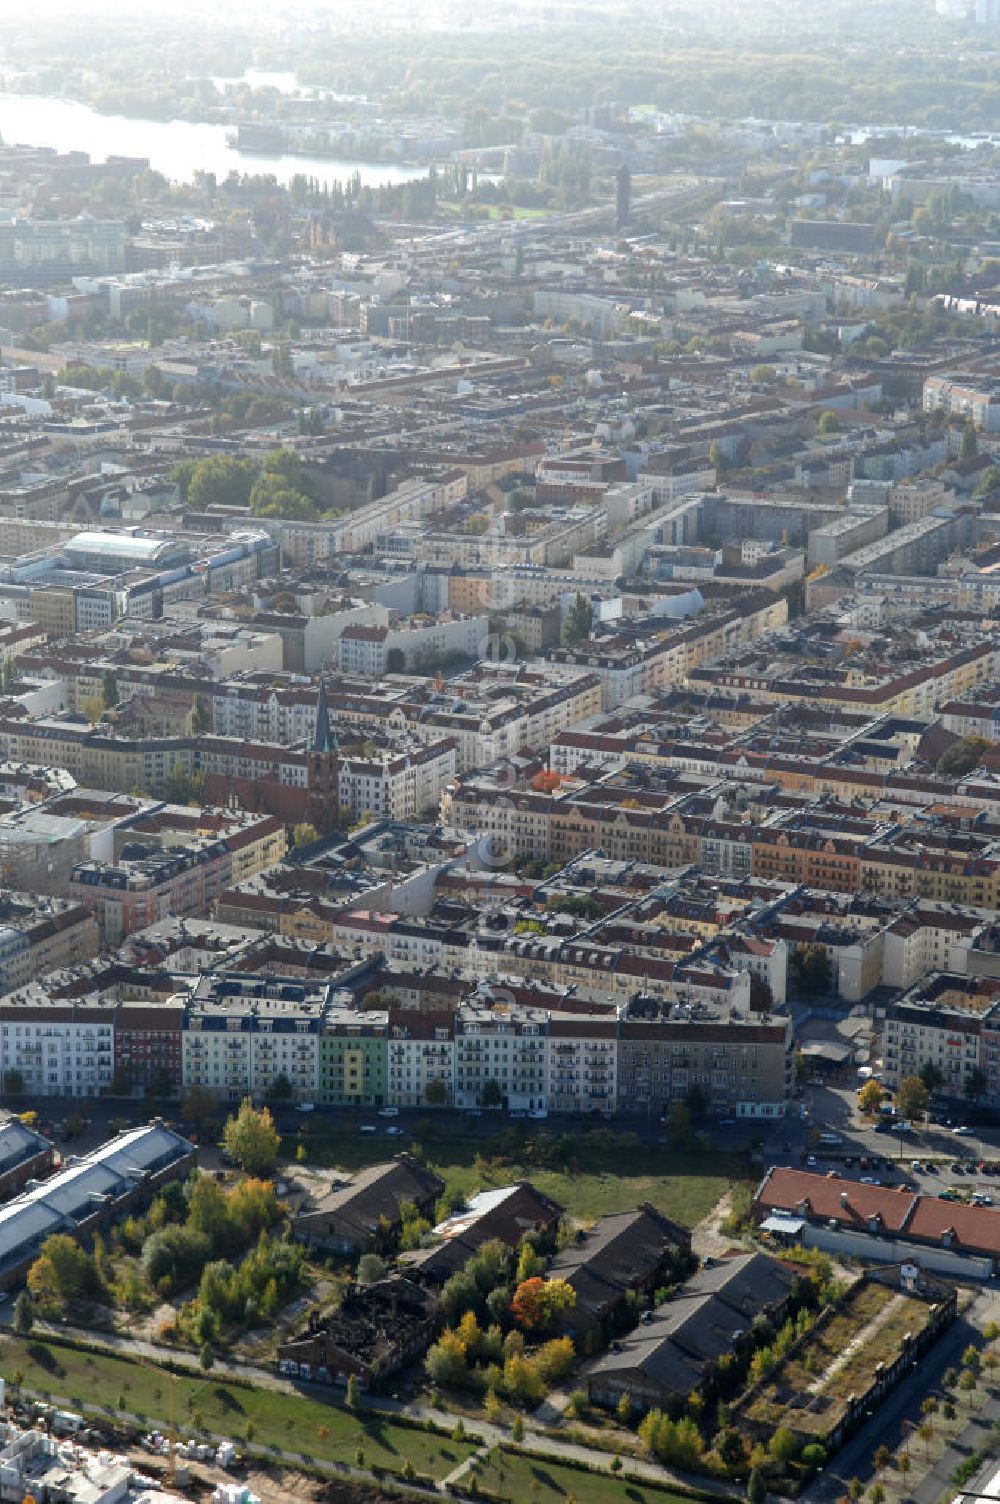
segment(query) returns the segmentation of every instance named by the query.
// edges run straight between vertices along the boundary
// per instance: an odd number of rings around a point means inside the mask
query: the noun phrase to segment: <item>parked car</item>
[[[363,1135],[374,1135],[377,1131],[376,1126],[372,1124],[361,1124],[358,1132]]]
[[[971,1136],[974,1130],[969,1125],[957,1125],[952,1130],[953,1134],[957,1136]]]

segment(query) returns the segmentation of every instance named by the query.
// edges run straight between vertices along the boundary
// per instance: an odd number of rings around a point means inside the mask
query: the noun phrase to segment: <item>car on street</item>
[[[385,1132],[387,1136],[402,1136],[404,1132],[403,1128],[397,1125],[391,1125],[386,1128]]]
[[[974,1130],[969,1125],[957,1125],[951,1130],[955,1136],[971,1136]]]
[[[816,1156],[811,1154],[806,1157],[806,1163],[807,1167],[812,1168],[816,1167],[818,1163]]]

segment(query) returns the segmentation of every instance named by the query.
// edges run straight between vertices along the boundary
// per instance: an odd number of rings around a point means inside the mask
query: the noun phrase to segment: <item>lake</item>
[[[213,172],[221,182],[230,172],[273,175],[285,185],[297,174],[315,176],[321,181],[345,180],[357,171],[365,185],[376,186],[424,177],[426,167],[285,154],[238,152],[225,140],[230,126],[182,121],[165,122],[100,114],[87,105],[57,98],[0,93],[0,137],[4,143],[51,147],[61,152],[84,151],[96,162],[104,162],[110,154],[148,158],[151,167],[173,181],[190,182],[197,171]]]

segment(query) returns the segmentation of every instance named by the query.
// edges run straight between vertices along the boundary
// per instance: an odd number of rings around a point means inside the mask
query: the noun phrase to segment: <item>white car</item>
[[[385,1129],[386,1136],[402,1136],[404,1132],[403,1128],[397,1125],[391,1125]]]
[[[399,1116],[399,1108],[395,1106],[388,1106],[378,1110],[378,1115],[383,1118],[394,1118]]]
[[[955,1136],[973,1136],[973,1129],[967,1125],[958,1125],[951,1130]]]

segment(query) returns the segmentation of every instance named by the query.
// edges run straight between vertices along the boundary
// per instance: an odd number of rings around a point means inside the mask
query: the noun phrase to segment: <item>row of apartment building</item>
[[[331,1106],[493,1108],[543,1116],[550,1113],[652,1113],[697,1091],[713,1111],[755,1119],[782,1116],[792,1086],[792,1020],[774,1015],[723,1016],[696,1005],[678,1005],[652,1017],[631,1017],[626,1009],[565,1012],[495,998],[488,988],[453,1009],[393,1007],[367,1011],[337,1000],[334,984],[227,973],[177,979],[177,992],[158,1001],[51,998],[39,984],[0,1001],[0,1069],[32,1099],[50,1095],[93,1097],[112,1086],[138,1090],[153,1082],[176,1093],[202,1087],[226,1102],[274,1097]]]

